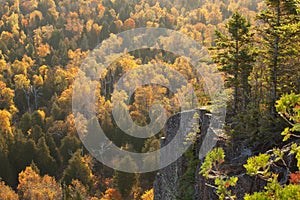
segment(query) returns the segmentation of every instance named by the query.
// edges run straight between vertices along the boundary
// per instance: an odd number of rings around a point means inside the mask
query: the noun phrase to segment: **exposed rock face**
[[[193,111],[180,113],[173,116],[169,119],[166,125],[166,137],[161,140],[162,146],[169,143],[173,138],[177,131],[179,126],[179,122],[183,117],[185,122],[192,121],[194,114],[198,112],[199,118],[198,122],[200,127],[200,133],[197,133],[197,139],[193,148],[194,157],[198,160],[198,165],[194,172],[194,180],[190,180],[193,183],[194,191],[189,198],[195,200],[218,200],[218,197],[215,192],[215,189],[208,185],[214,185],[213,180],[208,180],[199,174],[199,173],[203,160],[199,160],[199,151],[202,144],[203,140],[207,133],[212,115],[203,109]],[[245,148],[237,152],[230,152],[225,144],[223,139],[219,138],[216,145],[223,148],[227,154],[236,156],[228,159],[232,160],[228,164],[224,164],[224,170],[229,175],[233,175],[239,177],[238,185],[242,187],[233,188],[233,193],[237,195],[238,199],[243,199],[244,193],[252,193],[253,191],[257,191],[261,189],[266,185],[265,181],[248,176],[245,172],[243,165],[252,154],[251,150]],[[169,200],[182,199],[180,196],[180,179],[186,171],[189,160],[185,156],[181,156],[177,161],[159,171],[154,184],[154,200]],[[186,135],[191,132],[191,128],[187,128],[184,134]]]
[[[181,156],[177,161],[166,167],[160,170],[157,175],[154,185],[154,200],[172,200],[177,198],[179,189],[179,180],[181,176],[185,173],[186,167],[186,162],[188,162],[184,156]],[[161,139],[161,145],[163,146],[169,143],[173,138],[179,128],[180,124],[180,119],[187,123],[193,121],[193,116],[194,118],[195,113],[198,113],[199,117],[196,122],[200,125],[201,130],[201,134],[205,134],[209,125],[210,114],[204,109],[200,109],[186,112],[179,113],[171,117],[168,121],[166,125],[166,137]],[[195,147],[195,156],[198,157],[199,148],[201,141],[200,133],[197,133],[197,139]],[[179,133],[186,136],[193,131],[193,127],[191,126],[185,128],[184,133]]]
[[[218,200],[215,190],[211,185],[215,185],[213,180],[209,180],[199,174],[203,159],[199,160],[199,150],[202,144],[203,139],[207,133],[210,122],[211,115],[207,111],[199,109],[194,111],[180,113],[175,115],[169,119],[166,125],[166,137],[162,139],[161,144],[163,146],[167,144],[172,140],[178,129],[180,119],[188,120],[192,120],[195,113],[198,113],[199,117],[200,133],[197,134],[197,139],[193,148],[194,157],[197,162],[197,166],[193,173],[194,175],[189,182],[184,183],[180,182],[181,177],[183,177],[187,170],[188,163],[192,162],[183,155],[175,162],[159,171],[154,184],[154,199],[157,200],[189,200]],[[245,147],[246,145],[242,144],[242,141],[235,141],[235,143],[241,143],[238,148],[231,148],[230,145],[226,145],[226,140],[223,138],[219,138],[215,147],[221,147],[224,149],[226,156],[226,160],[223,164],[221,170],[229,176],[234,176],[238,177],[238,182],[236,187],[232,188],[232,193],[237,196],[237,199],[242,199],[247,192],[251,194],[257,191],[262,191],[267,182],[258,178],[248,176],[244,167],[243,166],[246,162],[248,158],[257,154],[254,154],[251,149]],[[288,182],[289,169],[294,169],[290,171],[295,171],[296,162],[294,156],[289,153],[291,147],[291,143],[281,148],[285,152],[284,161],[286,163],[277,163],[271,170],[279,175],[278,181],[283,184]],[[182,184],[192,184],[193,192],[188,198],[180,198],[180,192],[182,192]],[[274,157],[272,150],[265,152],[271,155],[271,158]],[[187,128],[183,134],[188,134],[192,130]],[[300,140],[295,142],[300,145]]]

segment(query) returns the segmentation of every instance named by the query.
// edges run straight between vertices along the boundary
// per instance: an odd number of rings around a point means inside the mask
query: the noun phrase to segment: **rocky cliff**
[[[170,165],[160,170],[157,174],[156,179],[154,183],[154,193],[155,200],[175,200],[180,194],[179,190],[180,186],[181,178],[187,170],[188,163],[189,161],[185,155],[180,156],[178,160]],[[201,145],[202,139],[206,133],[209,125],[211,115],[204,109],[200,109],[176,114],[169,119],[166,125],[166,136],[161,139],[161,146],[168,144],[173,138],[179,128],[180,124],[180,120],[187,122],[192,121],[196,113],[197,113],[199,117],[196,121],[199,125],[201,131],[196,133],[196,141],[191,150],[193,152],[193,156],[196,160],[198,157],[198,153]],[[179,134],[187,135],[191,132],[193,127],[186,128],[184,133]],[[198,194],[195,193],[195,199]]]
[[[192,120],[195,113],[198,113],[199,117],[198,122],[201,130],[197,133],[196,141],[190,148],[187,153],[182,155],[177,161],[162,169],[158,172],[154,184],[154,199],[157,200],[218,200],[213,184],[213,180],[209,180],[199,174],[203,159],[199,159],[198,153],[203,141],[203,139],[206,135],[208,130],[211,118],[210,113],[203,109],[195,110],[176,114],[169,119],[166,125],[166,136],[161,139],[161,145],[163,146],[167,144],[172,140],[178,129],[180,121],[183,117],[185,121]],[[249,157],[258,154],[253,152],[239,141],[235,142],[242,144],[236,145],[233,149],[226,140],[226,138],[218,137],[216,147],[222,147],[226,154],[226,160],[221,169],[229,176],[234,176],[239,177],[237,186],[231,190],[237,197],[237,199],[242,199],[246,193],[252,193],[263,189],[267,182],[258,178],[248,176],[243,166]],[[288,166],[282,165],[278,165],[272,170],[280,174],[279,181],[285,184],[288,180],[288,169],[295,167],[295,160],[291,155],[287,154],[283,157]],[[287,153],[290,148],[291,144],[288,144],[282,148],[286,150]],[[180,133],[186,135],[192,130],[187,128],[185,133]],[[272,150],[265,152],[272,155]]]

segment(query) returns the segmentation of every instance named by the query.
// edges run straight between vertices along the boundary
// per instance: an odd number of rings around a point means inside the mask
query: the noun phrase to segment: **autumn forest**
[[[201,168],[196,173],[211,181],[216,199],[240,199],[234,193],[234,187],[244,187],[239,182],[239,177],[222,171],[222,165],[228,163],[227,158],[234,157],[237,149],[246,148],[251,150],[251,155],[240,162],[246,175],[254,179],[265,181],[265,187],[245,193],[243,200],[299,199],[300,193],[300,95],[300,0],[294,0],[106,0],[0,0],[0,200],[61,200],[155,200],[153,185],[157,171],[145,173],[129,173],[116,170],[106,166],[91,155],[82,143],[77,131],[88,132],[88,127],[96,120],[87,120],[84,115],[74,115],[72,108],[74,81],[78,74],[83,73],[84,62],[94,66],[93,60],[87,60],[91,51],[108,38],[115,38],[113,45],[122,46],[129,40],[138,38],[122,38],[114,37],[119,33],[144,27],[164,28],[177,31],[187,36],[207,50],[209,55],[205,61],[216,66],[222,76],[226,93],[226,118],[221,139],[226,141],[224,147],[215,148],[206,156]],[[112,115],[113,103],[119,102],[137,125],[144,126],[150,123],[149,108],[158,103],[164,106],[167,118],[181,111],[179,96],[184,94],[185,85],[176,93],[163,86],[156,84],[150,84],[138,87],[130,98],[130,105],[124,103],[128,97],[123,92],[113,92],[115,86],[123,75],[143,65],[142,69],[136,73],[131,74],[130,80],[138,84],[137,77],[146,77],[154,72],[151,66],[166,66],[166,75],[168,68],[180,73],[194,89],[197,98],[196,107],[204,107],[208,110],[213,108],[213,102],[205,88],[205,80],[195,72],[193,65],[182,56],[162,50],[150,48],[126,52],[112,63],[102,75],[96,86],[96,102],[92,105],[79,105],[83,107],[95,106],[98,123],[112,142],[122,149],[140,153],[152,152],[160,148],[160,138],[166,134],[163,128],[157,135],[147,138],[137,138],[124,134]],[[189,174],[185,173],[178,186],[186,192],[178,194],[177,200],[191,200],[194,192]],[[191,155],[187,165],[188,172],[197,170],[194,164],[199,162]],[[279,165],[287,168],[286,179],[273,168]],[[160,45],[177,44],[176,38],[163,38]],[[83,99],[92,88],[85,86],[78,90]],[[161,75],[156,79],[168,83],[168,77]],[[85,73],[95,73],[91,68],[85,69]],[[76,126],[75,120],[80,121],[81,127]],[[120,159],[120,163],[127,164],[126,159]],[[124,79],[124,85],[132,85]],[[175,75],[169,75],[174,79],[179,80]],[[292,161],[287,164],[287,155]],[[177,48],[187,48],[187,44]],[[191,152],[185,153],[188,158]]]

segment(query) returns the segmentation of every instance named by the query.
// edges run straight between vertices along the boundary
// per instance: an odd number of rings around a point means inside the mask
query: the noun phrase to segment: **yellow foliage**
[[[79,132],[81,134],[81,138],[82,137],[86,136],[87,132],[87,121],[86,119],[82,114],[78,113],[75,118],[75,122],[76,121],[81,123],[78,123],[76,127],[78,133]]]
[[[37,110],[37,112],[41,117],[44,122],[45,119],[45,112],[42,110]]]
[[[144,191],[146,192],[142,195],[141,199],[142,197],[142,200],[153,200],[154,198],[154,192],[152,188],[151,190],[150,190]]]
[[[83,31],[83,27],[84,21],[79,19],[78,14],[75,12],[70,12],[69,15],[66,20],[68,22],[65,25],[65,27],[67,31],[71,31],[77,34],[81,35],[82,31]]]
[[[33,78],[33,84],[36,86],[42,86],[44,81],[43,80],[42,76],[40,75],[34,75]]]
[[[10,89],[11,88],[6,87],[6,84],[4,82],[0,81],[0,109],[5,109],[9,110],[10,106],[14,105],[14,90]]]
[[[58,13],[55,7],[50,8],[48,10],[50,14],[51,12],[51,14],[56,20],[59,16],[59,11]]]
[[[12,135],[12,130],[10,121],[12,116],[11,113],[6,110],[0,110],[0,132],[3,133],[7,133],[11,135]]]
[[[0,181],[0,199],[3,200],[18,200],[19,198],[17,194],[16,194],[14,190],[13,190],[2,181],[1,183]]]
[[[100,25],[94,23],[92,26],[92,28],[96,31],[97,35],[100,35],[102,28],[102,26],[98,26]]]
[[[84,59],[85,59],[89,52],[87,51],[85,52],[78,48],[74,51],[70,49],[69,51],[68,49],[68,56],[70,60],[67,67],[69,71],[70,70],[72,70],[70,69],[80,67]],[[73,74],[72,77],[74,76]]]
[[[41,20],[43,19],[43,15],[40,11],[36,10],[31,13],[30,14],[29,19],[30,17],[30,22],[31,22],[35,21],[36,17],[38,17],[40,21]]]
[[[13,115],[17,113],[18,112],[18,108],[14,105],[11,105],[9,109],[9,112]]]
[[[3,71],[8,69],[8,66],[5,60],[6,59],[1,58],[3,59],[0,59],[0,73],[1,75]],[[0,56],[2,53],[0,49],[0,51]]]
[[[70,186],[68,187],[70,188],[72,187],[81,194],[85,194],[86,193],[86,189],[79,180],[72,180],[72,182]]]
[[[13,13],[8,17],[8,22],[7,20],[8,24],[13,28],[11,29],[15,29],[15,31],[18,31],[19,29],[18,20],[19,22],[18,15],[19,14]]]
[[[111,113],[112,105],[110,101],[108,99],[106,102],[105,97],[101,96],[100,96],[97,102],[97,116],[100,120],[101,118],[101,125],[107,124],[105,125],[111,125],[112,123],[110,113]]]
[[[37,9],[38,4],[37,0],[29,0],[31,1],[25,0],[21,0],[21,2],[20,2],[23,7],[26,8],[27,11],[30,12],[34,10],[36,7]]]
[[[42,26],[41,29],[42,33],[42,37],[48,40],[49,39],[51,38],[52,34],[52,33],[54,30],[53,25],[45,25],[47,26]]]
[[[23,61],[15,60],[11,67],[12,67],[12,69],[15,75],[16,74],[27,74],[27,70],[28,66],[27,64],[22,62]]]
[[[40,44],[38,48],[37,47],[38,54],[40,57],[44,57],[50,54],[51,53],[49,44],[47,43],[45,44]]]
[[[94,20],[90,19],[86,22],[86,28],[87,32],[90,32],[92,28],[92,26],[94,22]]]
[[[118,63],[120,64],[122,68],[125,72],[130,71],[130,70],[135,68],[138,67],[137,61],[133,59],[135,58],[133,56],[129,56],[127,55],[125,56],[121,59],[120,59]]]
[[[3,41],[7,41],[12,38],[13,38],[13,37],[12,33],[5,31],[4,30],[1,34],[0,39]]]
[[[90,198],[90,197],[87,190],[83,184],[78,180],[72,180],[71,184],[68,186],[69,194],[71,198],[71,199],[75,199],[78,194],[80,194],[80,199],[87,199],[85,200],[92,199],[96,199],[94,198]]]
[[[18,187],[17,187],[21,195],[22,200],[23,199],[35,199],[52,200],[61,199],[62,197],[62,189],[60,185],[56,182],[54,178],[47,175],[43,176],[45,177],[40,177],[40,175],[35,172],[31,167],[26,167],[25,171],[22,171],[19,175],[19,183]]]
[[[46,75],[49,69],[48,70],[48,66],[44,65],[42,65],[41,67],[40,65],[39,72],[40,74],[44,76]]]
[[[32,67],[34,65],[35,61],[30,57],[26,55],[24,55],[22,59],[22,62],[26,63],[28,66],[28,67]]]
[[[22,74],[27,75],[27,70],[33,66],[34,65],[34,61],[29,57],[25,55],[26,56],[23,56],[22,60],[16,60],[12,63],[11,68],[14,74]]]
[[[105,8],[102,4],[98,4],[97,11],[98,9],[98,17],[101,18],[103,17],[105,12]]]
[[[30,80],[23,74],[18,74],[17,76],[16,74],[14,78],[15,84],[16,89],[28,89],[30,86]]]
[[[77,134],[75,123],[74,115],[73,114],[69,114],[66,118],[66,123],[68,131],[68,134],[74,135],[73,136]]]

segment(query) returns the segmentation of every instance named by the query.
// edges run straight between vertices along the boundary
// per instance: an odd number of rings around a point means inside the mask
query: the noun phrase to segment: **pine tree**
[[[63,164],[67,164],[69,159],[73,156],[71,155],[76,152],[81,146],[80,140],[74,136],[66,136],[62,139],[61,143],[61,147],[60,145],[59,151],[62,157],[63,163]]]
[[[122,195],[122,197],[126,199],[130,194],[132,190],[132,189],[137,183],[138,178],[137,174],[132,173],[128,173],[119,171],[115,171],[114,177],[114,181],[118,190]],[[132,159],[130,157],[126,157],[121,160],[120,165],[126,166],[129,168],[135,168],[136,166]]]
[[[54,158],[50,155],[50,151],[48,145],[47,147],[46,141],[44,137],[41,137],[38,141],[37,146],[38,148],[37,157],[35,161],[41,172],[41,174],[47,174],[54,175],[56,171],[57,167],[57,165]]]
[[[265,0],[267,7],[258,15],[258,19],[263,23],[259,29],[260,34],[262,37],[262,51],[261,55],[263,56],[265,64],[269,71],[269,77],[267,81],[271,82],[270,83],[270,109],[273,114],[277,113],[274,106],[277,99],[282,91],[279,91],[284,84],[285,81],[279,82],[284,79],[283,76],[285,74],[283,69],[287,66],[286,57],[289,57],[291,52],[287,50],[291,48],[289,46],[291,43],[291,37],[286,37],[287,35],[283,34],[289,32],[284,27],[291,24],[299,23],[299,18],[296,17],[299,12],[297,8],[298,5],[297,0]]]
[[[245,110],[250,100],[251,92],[251,87],[248,81],[248,78],[253,68],[254,57],[253,44],[252,37],[253,39],[253,34],[250,29],[250,24],[242,15],[238,13],[234,13],[226,25],[226,33],[221,33],[220,31],[216,31],[216,46],[217,54],[214,59],[216,63],[220,64],[220,69],[226,74],[226,78],[227,86],[234,89],[233,96],[234,100],[233,105],[234,113]]]
[[[8,147],[8,157],[10,161],[11,165],[17,174],[27,166],[29,166],[34,159],[37,154],[38,150],[36,145],[34,141],[31,139],[26,139],[22,133],[17,132],[14,137],[12,142]]]
[[[72,184],[72,180],[79,180],[83,185],[87,187],[91,187],[92,181],[92,174],[91,170],[88,165],[84,162],[83,158],[81,155],[81,150],[79,150],[75,152],[72,157],[69,161],[69,163],[68,167],[64,170],[62,180],[64,182],[68,185]]]
[[[54,158],[57,165],[57,166],[61,166],[62,162],[62,158],[60,153],[57,147],[52,135],[50,134],[46,134],[45,137],[47,146],[49,147],[50,155]]]
[[[0,179],[2,179],[7,183],[11,185],[14,183],[16,177],[14,177],[14,171],[11,165],[8,157],[7,138],[6,138],[1,135],[0,136],[0,164],[1,162],[0,169]]]
[[[31,127],[31,117],[30,113],[27,112],[23,114],[20,121],[19,126],[23,133],[24,134],[26,135],[28,131]]]

